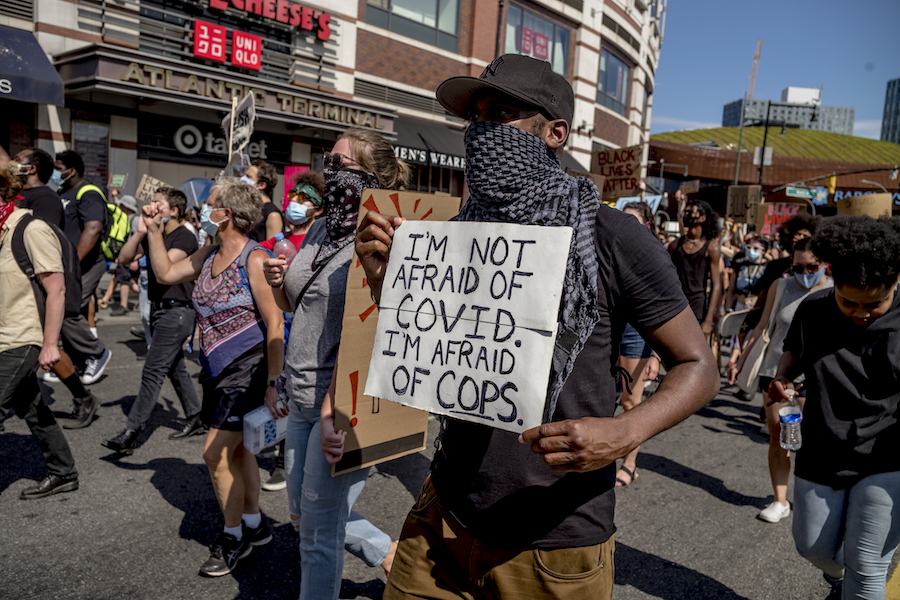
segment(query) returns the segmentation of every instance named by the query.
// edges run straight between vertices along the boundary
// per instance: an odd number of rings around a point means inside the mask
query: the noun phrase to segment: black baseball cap
[[[562,76],[553,71],[549,62],[517,54],[505,54],[494,60],[478,78],[466,76],[453,77],[445,81],[437,88],[436,95],[438,100],[448,111],[461,118],[468,119],[472,94],[483,89],[492,89],[535,108],[552,120],[563,119],[571,126],[574,115],[574,92],[568,81]]]

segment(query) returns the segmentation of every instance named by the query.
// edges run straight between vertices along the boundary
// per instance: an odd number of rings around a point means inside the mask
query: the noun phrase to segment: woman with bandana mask
[[[335,431],[333,398],[348,266],[354,255],[354,239],[363,188],[404,190],[410,175],[408,165],[395,157],[392,146],[377,133],[353,127],[340,136],[331,153],[325,155],[324,219],[315,221],[288,270],[281,258],[266,260],[266,275],[279,307],[294,314],[298,327],[292,332],[287,349],[284,384],[286,404],[266,400],[274,418],[289,418],[286,441],[285,468],[292,524],[300,532],[301,579],[300,600],[335,600],[339,594],[345,549],[373,567],[380,565],[389,572],[396,546],[387,535],[351,510],[364,485],[369,468],[331,477],[331,466],[342,458],[345,432]]]
[[[774,524],[790,514],[790,507],[787,500],[787,486],[790,473],[790,452],[780,447],[779,405],[771,403],[768,391],[776,372],[786,336],[795,312],[805,298],[816,291],[834,286],[831,278],[826,276],[825,268],[821,261],[810,249],[810,238],[805,238],[795,243],[792,257],[791,276],[774,282],[768,292],[763,312],[757,325],[748,338],[744,352],[734,365],[729,365],[728,380],[731,385],[735,382],[753,345],[759,340],[769,325],[772,311],[776,311],[774,326],[770,333],[770,341],[765,353],[759,370],[760,390],[762,394],[769,434],[768,463],[774,494],[774,501],[758,514],[758,519]],[[780,306],[774,306],[777,299]]]

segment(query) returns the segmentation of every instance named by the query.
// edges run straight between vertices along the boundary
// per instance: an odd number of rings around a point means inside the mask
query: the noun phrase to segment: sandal
[[[617,476],[615,479],[616,483],[615,487],[626,487],[635,481],[639,476],[636,472],[636,467],[634,471],[629,469],[623,465],[620,469],[620,471],[624,471],[629,477],[629,481],[626,481],[621,478]]]

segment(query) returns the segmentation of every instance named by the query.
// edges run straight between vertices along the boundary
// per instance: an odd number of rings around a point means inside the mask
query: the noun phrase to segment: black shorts
[[[774,378],[775,377],[771,377],[759,376],[760,392],[766,394],[770,385]]]
[[[117,264],[115,271],[115,279],[117,283],[124,284],[129,284],[132,279],[132,273],[127,265],[121,264]]]
[[[203,390],[201,421],[211,428],[227,431],[243,431],[243,416],[263,404],[265,395],[268,370],[263,341],[233,361],[215,378],[209,376],[204,369],[199,380]]]

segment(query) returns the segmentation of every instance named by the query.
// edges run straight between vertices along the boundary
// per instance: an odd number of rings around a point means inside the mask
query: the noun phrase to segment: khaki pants
[[[429,477],[405,523],[384,595],[384,600],[421,599],[457,600],[498,599],[522,600],[533,598],[575,600],[609,600],[612,596],[614,573],[613,562],[614,538],[596,546],[550,550],[533,549],[522,551],[489,546],[469,534],[443,508]]]

